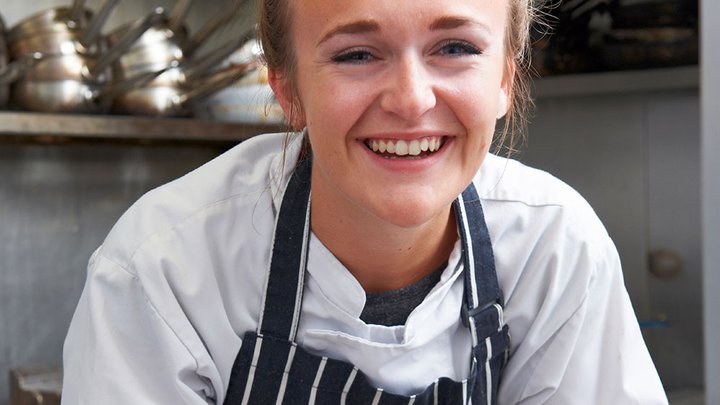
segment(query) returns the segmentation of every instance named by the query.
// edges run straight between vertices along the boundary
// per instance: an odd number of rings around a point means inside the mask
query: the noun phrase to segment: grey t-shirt
[[[439,281],[442,273],[447,265],[445,262],[441,267],[415,283],[399,289],[384,292],[372,293],[366,292],[366,304],[359,318],[366,323],[387,326],[404,325],[409,315],[424,299],[432,289]]]

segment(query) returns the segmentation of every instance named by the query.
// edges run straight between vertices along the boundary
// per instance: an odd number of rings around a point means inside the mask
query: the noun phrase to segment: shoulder
[[[172,355],[172,361],[189,361],[176,369],[197,370],[198,375],[213,375],[212,384],[215,388],[223,386],[219,374],[228,375],[241,341],[242,332],[255,329],[261,308],[263,288],[271,250],[276,208],[296,156],[293,144],[287,154],[288,160],[284,163],[285,134],[259,135],[244,142],[182,177],[146,193],[121,216],[90,261],[83,300],[79,306],[85,315],[76,323],[77,335],[93,335],[100,326],[112,329],[123,326],[123,322],[139,319],[144,328],[150,325],[162,330],[156,334],[165,340],[136,342],[136,336],[127,337],[133,347],[144,347],[149,351],[162,347],[161,352]],[[121,321],[102,318],[103,325],[98,325],[89,318],[111,299],[115,308],[123,308]],[[171,353],[165,349],[172,346],[179,349]]]
[[[488,155],[474,181],[484,206],[491,217],[499,217],[503,225],[530,225],[531,220],[535,229],[539,231],[539,227],[545,230],[561,227],[573,237],[578,238],[578,242],[585,238],[609,240],[606,230],[590,204],[574,188],[547,172],[527,166],[515,160],[492,155]]]
[[[488,228],[493,246],[498,279],[505,297],[507,319],[520,343],[533,328],[522,320],[527,315],[544,319],[541,329],[545,331],[557,330],[582,304],[591,290],[597,286],[598,277],[605,279],[622,278],[618,255],[614,245],[601,221],[586,200],[574,189],[549,173],[526,166],[516,161],[489,155],[475,180],[482,201]]]
[[[476,176],[474,181],[483,200],[515,202],[530,206],[540,207],[545,206],[557,206],[582,211],[592,210],[586,200],[573,188],[548,172],[528,166],[516,160],[489,154]]]
[[[284,134],[267,134],[254,137],[236,146],[191,172],[166,184],[149,191],[136,201],[120,218],[112,228],[102,245],[101,255],[127,269],[131,269],[130,263],[137,251],[149,246],[156,246],[164,240],[186,237],[195,238],[199,235],[182,236],[200,228],[210,233],[226,231],[229,221],[250,221],[253,213],[272,211],[273,195],[282,176],[282,153],[284,141]]]

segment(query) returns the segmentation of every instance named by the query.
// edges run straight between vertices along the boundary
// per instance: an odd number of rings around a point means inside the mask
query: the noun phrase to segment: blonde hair
[[[513,152],[517,143],[524,139],[533,104],[530,94],[530,31],[531,25],[539,19],[539,0],[508,0],[508,23],[505,35],[505,51],[510,65],[511,60],[515,68],[507,71],[513,71],[513,76],[507,79],[511,82],[508,110],[495,141],[497,152],[506,147],[508,154]],[[288,95],[294,101],[291,105],[291,111],[286,112],[288,121],[292,123],[299,112],[297,83],[295,79],[296,67],[294,50],[291,40],[291,24],[289,0],[261,0],[261,6],[258,33],[263,49],[265,61],[269,69],[282,73],[286,80]]]

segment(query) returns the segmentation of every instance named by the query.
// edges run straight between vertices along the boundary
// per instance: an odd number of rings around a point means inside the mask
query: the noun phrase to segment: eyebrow
[[[373,20],[360,20],[351,23],[343,24],[333,28],[324,35],[318,43],[322,43],[337,35],[346,34],[360,34],[376,32],[380,31],[380,24]],[[476,20],[468,18],[456,16],[445,16],[437,19],[430,24],[429,29],[432,31],[453,29],[465,26],[474,26],[488,32],[491,32],[488,26]]]
[[[476,20],[464,17],[454,16],[444,16],[446,17],[441,17],[432,22],[429,27],[430,31],[441,30],[446,30],[453,29],[465,26],[471,26],[479,28],[485,31],[490,32],[490,30],[488,26]]]
[[[360,34],[365,33],[376,32],[380,31],[380,25],[376,21],[372,20],[361,20],[346,24],[342,24],[332,29],[325,34],[319,42],[320,43],[324,42],[334,36],[342,34]]]

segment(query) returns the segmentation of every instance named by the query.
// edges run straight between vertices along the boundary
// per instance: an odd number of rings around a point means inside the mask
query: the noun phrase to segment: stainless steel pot
[[[13,106],[25,110],[54,113],[103,113],[108,111],[112,104],[114,98],[128,91],[144,86],[165,70],[161,70],[140,76],[122,83],[109,84],[73,79],[43,80],[19,80],[12,85],[11,102]]]
[[[161,75],[160,75],[147,86],[161,87],[168,86],[181,86],[187,82],[187,76],[183,67],[178,66],[167,70]],[[122,81],[127,80],[133,77],[149,72],[157,71],[167,67],[167,62],[144,65],[137,65],[124,70],[119,70],[113,69],[113,80]]]
[[[6,43],[5,38],[5,28],[4,21],[0,15],[0,73],[5,71],[7,65],[8,59],[8,55]],[[9,87],[5,83],[0,82],[0,108],[3,108],[6,104],[8,100],[9,92]]]
[[[96,95],[102,85],[81,80],[66,79],[68,80],[47,80],[41,81],[23,80],[12,84],[12,105],[24,110],[57,113],[63,112],[82,113],[91,113],[103,111],[103,106],[97,102]]]
[[[107,81],[107,77],[101,75],[91,76],[87,75],[90,70],[94,70],[97,61],[96,57],[77,54],[67,54],[44,57],[34,66],[23,75],[22,80],[37,81],[60,80],[71,80],[86,81],[92,83],[102,83]]]
[[[250,31],[223,44],[199,58],[185,60],[179,67],[168,70],[153,81],[149,86],[166,86],[187,87],[206,76],[224,60],[254,36],[254,31]],[[140,74],[155,71],[166,67],[168,62],[158,58],[151,58],[151,63],[141,64],[142,59],[138,59],[137,63],[125,66],[119,60],[113,64],[113,79],[120,81],[126,80]],[[248,71],[258,66],[259,61],[255,59],[246,61]]]
[[[72,7],[60,7],[43,11],[24,19],[8,32],[8,42],[14,45],[17,58],[24,54],[17,54],[23,50],[27,54],[34,52],[41,52],[47,55],[54,54],[61,45],[56,45],[55,42],[67,44],[68,40],[72,39],[74,48],[79,52],[93,51],[99,41],[102,27],[119,0],[105,0],[97,14],[84,8],[84,0],[75,0]],[[64,44],[65,53],[69,52],[68,46]],[[25,42],[32,42],[26,45]],[[53,40],[57,37],[57,41]]]
[[[130,31],[125,32],[125,36],[112,47],[102,54],[83,54],[75,53],[59,54],[47,56],[43,54],[43,59],[35,67],[25,74],[24,80],[84,80],[90,82],[108,82],[108,69],[112,62],[119,58],[132,44],[139,37],[158,20],[164,18],[164,12],[163,8],[158,8],[141,20],[135,23]]]
[[[74,7],[58,7],[52,9],[44,10],[30,16],[18,23],[7,32],[7,37],[8,41],[13,41],[17,39],[29,36],[34,35],[40,32],[54,32],[72,30],[80,30],[80,27],[86,27],[91,19],[93,14],[91,10],[84,9],[77,16]]]
[[[68,30],[66,31],[57,31],[39,32],[34,35],[21,38],[8,44],[9,57],[14,60],[18,59],[36,52],[40,52],[45,55],[61,55],[76,54],[83,49],[78,46],[83,35],[81,31],[74,31]]]
[[[142,33],[159,20],[166,18],[163,8],[158,8],[141,20],[136,21],[130,30],[126,32],[122,40],[115,44],[111,49],[99,56],[74,54],[52,56],[44,59],[34,68],[27,72],[23,78],[14,84],[11,96],[12,103],[21,108],[34,111],[47,112],[94,112],[107,109],[99,105],[98,99],[102,89],[109,85],[109,67]],[[162,72],[148,72],[153,78]],[[127,81],[113,84],[118,86],[125,85]]]
[[[143,66],[166,65],[174,60],[184,60],[184,54],[182,49],[171,42],[162,41],[149,43],[142,47],[133,47],[121,57],[113,64],[113,69],[121,72],[123,71],[138,70],[138,66]],[[154,28],[149,29],[154,31]]]
[[[269,124],[281,124],[285,122],[284,113],[268,83],[266,66],[260,66],[230,86],[217,92],[205,99],[193,104],[193,115],[198,118],[217,121],[249,123],[256,124],[260,123]]]
[[[241,9],[242,0],[236,0],[230,10],[224,12],[207,22],[196,34],[191,37],[186,26],[180,23],[184,15],[181,6],[176,7],[168,18],[158,23],[146,31],[122,57],[117,62],[119,69],[127,68],[139,65],[150,65],[169,60],[181,60],[188,59],[211,35],[231,21]],[[106,35],[107,42],[110,47],[117,43],[127,29],[128,25],[122,25]]]
[[[194,84],[190,87],[170,86],[148,86],[131,90],[121,95],[115,99],[112,109],[116,113],[136,115],[155,116],[187,116],[192,114],[191,105],[230,85],[244,76],[251,70],[251,65],[243,65],[230,68],[207,77],[203,82]]]
[[[284,114],[271,89],[268,84],[256,84],[254,85],[233,85],[218,92],[204,100],[193,104],[193,115],[198,118],[217,121],[248,123],[255,124],[261,123],[266,124],[281,124],[285,121]]]
[[[22,77],[42,59],[42,55],[38,53],[6,64],[0,68],[0,107],[4,107],[8,102],[10,94],[10,84]]]

